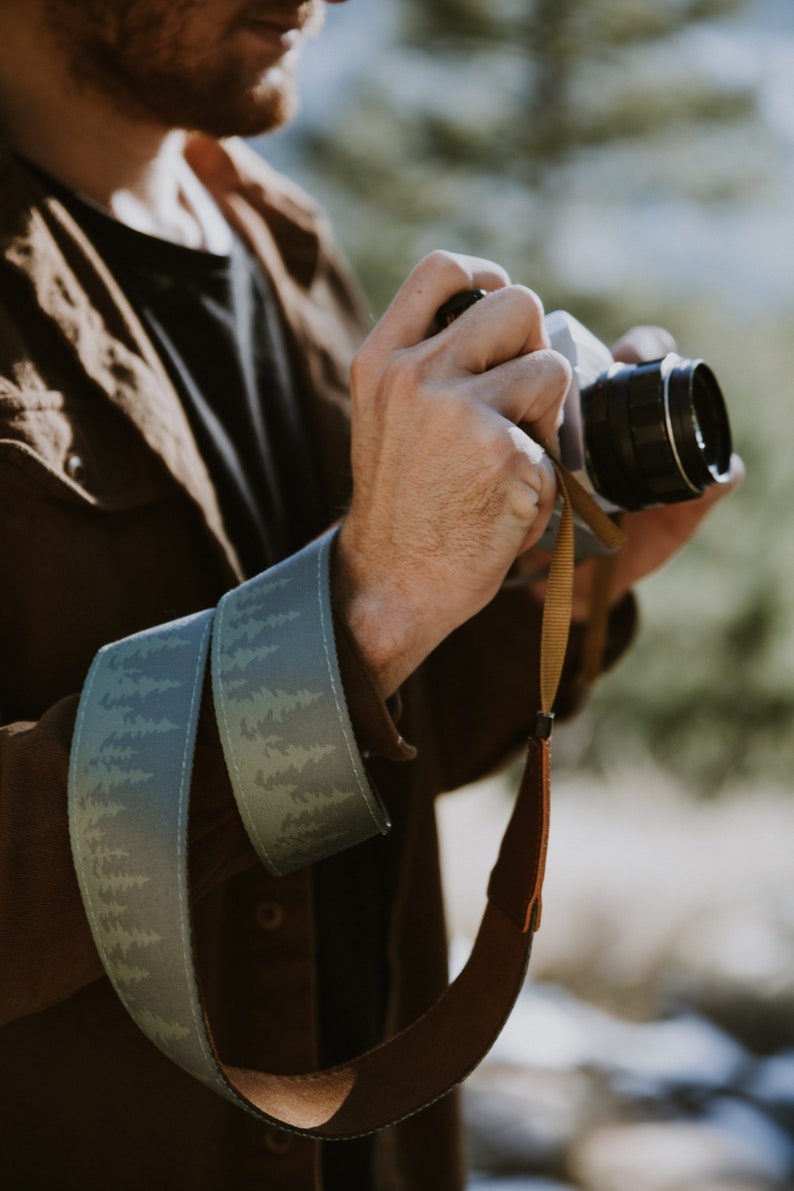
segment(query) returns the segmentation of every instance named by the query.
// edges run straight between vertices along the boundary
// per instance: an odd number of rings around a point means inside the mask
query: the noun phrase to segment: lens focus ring
[[[724,402],[713,374],[699,361],[689,361],[672,354],[664,359],[636,365],[616,365],[582,392],[582,408],[588,473],[597,491],[620,508],[635,509],[692,499],[721,478],[722,462],[730,454],[730,432]],[[695,404],[708,411],[709,418],[698,417]],[[717,455],[720,463],[715,468],[710,461]],[[708,421],[708,432],[704,441],[704,421]],[[692,395],[696,390],[700,394],[697,403]],[[714,445],[715,436],[720,440],[718,450]],[[707,387],[708,400],[703,396]]]

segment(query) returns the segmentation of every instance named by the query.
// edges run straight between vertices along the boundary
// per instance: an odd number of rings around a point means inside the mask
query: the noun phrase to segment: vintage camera
[[[672,352],[662,359],[636,364],[616,363],[607,347],[569,313],[557,310],[544,317],[552,348],[567,358],[572,367],[572,380],[565,398],[560,436],[560,460],[609,514],[695,499],[712,485],[728,481],[732,448],[730,424],[723,395],[711,369],[701,359],[689,360]],[[436,312],[437,326],[446,327],[475,302],[487,296],[485,290],[472,290],[457,295]],[[585,525],[575,519],[575,547],[577,560],[605,551]],[[537,545],[550,551],[556,537],[560,517],[557,512]]]
[[[560,434],[560,458],[609,514],[695,499],[711,486],[728,480],[732,449],[730,425],[723,395],[711,369],[701,359],[688,360],[672,352],[662,359],[636,364],[615,363],[609,349],[569,313],[555,310],[544,319],[552,347],[566,357],[572,366],[572,381],[564,403],[564,416]],[[583,525],[576,524],[576,555],[581,559],[603,549]],[[549,549],[557,533],[556,516],[538,545]]]

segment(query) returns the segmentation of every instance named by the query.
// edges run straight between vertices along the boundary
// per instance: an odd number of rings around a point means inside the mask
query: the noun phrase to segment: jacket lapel
[[[236,229],[270,277],[290,346],[294,379],[308,431],[313,438],[324,497],[323,506],[338,516],[348,504],[351,487],[349,452],[349,365],[353,354],[371,327],[354,283],[330,241],[325,218],[308,197],[242,142],[235,140],[221,144],[197,133],[186,142],[187,162],[213,196],[230,224]]]
[[[21,213],[18,226],[2,246],[2,258],[27,278],[41,311],[57,325],[77,357],[85,373],[106,398],[119,408],[165,465],[166,469],[199,509],[207,529],[227,567],[230,580],[239,580],[243,574],[234,548],[225,530],[215,490],[197,447],[180,399],[134,310],[86,236],[64,208],[13,163],[6,161],[2,174],[3,206]]]

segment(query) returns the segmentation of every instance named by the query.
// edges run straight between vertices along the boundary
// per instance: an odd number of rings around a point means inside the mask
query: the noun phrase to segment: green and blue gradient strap
[[[187,818],[194,745],[213,614],[206,612],[135,635],[101,650],[93,662],[83,690],[71,749],[69,783],[69,812],[72,847],[81,892],[97,950],[118,995],[141,1029],[169,1058],[216,1091],[224,1092],[206,1037],[194,971],[187,887]]]
[[[530,742],[530,761],[489,887],[489,901],[469,962],[449,989],[407,1029],[353,1061],[325,1071],[278,1075],[225,1065],[211,1040],[198,988],[192,944],[187,870],[188,808],[194,746],[213,614],[206,612],[138,634],[99,651],[83,690],[72,746],[69,783],[70,823],[75,865],[89,922],[102,962],[124,1006],[142,1030],[165,1055],[211,1089],[262,1120],[289,1131],[329,1140],[359,1136],[399,1121],[444,1095],[474,1068],[494,1042],[522,984],[538,913],[548,825],[548,742]],[[298,854],[316,856],[320,824],[347,813],[352,792],[364,797],[332,648],[327,572],[330,541],[327,537],[245,587],[222,607],[216,638],[216,694],[224,721],[222,731],[239,790],[244,784],[243,813],[273,865],[293,864]],[[379,830],[377,804],[352,816],[358,832]],[[279,808],[273,816],[256,808],[272,794]],[[322,774],[331,787],[328,802],[323,802]],[[250,750],[236,746],[235,733],[251,744]]]
[[[213,695],[225,759],[243,822],[261,861],[276,876],[335,854],[378,833],[385,833],[390,825],[386,811],[370,787],[356,744],[346,704],[334,643],[329,585],[329,555],[334,534],[328,534],[287,560],[229,592],[218,605],[213,631],[212,660]]]

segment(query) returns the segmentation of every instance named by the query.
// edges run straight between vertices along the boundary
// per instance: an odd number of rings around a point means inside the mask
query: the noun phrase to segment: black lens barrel
[[[617,363],[581,393],[588,475],[597,491],[616,506],[630,510],[693,499],[711,485],[726,480],[731,457],[731,437],[726,405],[713,372],[700,360],[686,360],[672,353],[664,359],[635,365]]]

